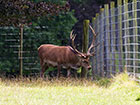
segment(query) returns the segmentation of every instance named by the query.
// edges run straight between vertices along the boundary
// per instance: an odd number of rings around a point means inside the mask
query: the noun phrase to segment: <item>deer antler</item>
[[[97,35],[96,35],[94,30],[90,24],[89,26],[93,34],[93,39],[91,44],[87,52],[87,55],[93,56],[94,54],[94,52],[90,53],[91,49],[97,46],[98,45],[94,46],[94,44],[95,40]]]
[[[75,40],[76,35],[77,34],[73,35],[73,29],[70,34],[70,38],[72,41],[72,47],[75,48],[74,44],[74,40]]]
[[[74,39],[75,41],[76,34],[73,35],[73,29],[70,34],[70,38],[72,41],[72,46],[75,51],[79,54],[81,54],[81,52],[79,52],[76,48],[74,44]]]

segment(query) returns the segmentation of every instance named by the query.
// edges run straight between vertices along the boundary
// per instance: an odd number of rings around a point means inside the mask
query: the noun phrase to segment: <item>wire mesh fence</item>
[[[119,2],[117,8],[115,8],[115,3],[113,2],[110,3],[110,7],[108,4],[104,5],[104,9],[101,9],[101,10],[100,14],[97,14],[92,23],[95,30],[98,35],[96,41],[96,43],[101,43],[98,47],[94,49],[96,52],[96,56],[94,57],[93,64],[93,68],[94,74],[104,76],[109,76],[123,71],[125,66],[125,69],[130,73],[134,74],[132,75],[137,75],[137,73],[140,73],[140,25],[140,1],[133,0],[133,2],[129,3],[125,2],[128,0],[123,0],[123,6],[119,1],[121,0],[117,1]]]
[[[22,45],[23,47],[21,51],[21,42],[20,36],[21,38],[20,32],[20,28],[12,27],[0,27],[0,67],[0,76],[5,76],[5,75],[9,76],[18,75],[20,74],[21,76],[20,72],[24,72],[22,74],[25,76],[39,76],[40,74],[40,63],[38,55],[38,48],[41,44],[45,44],[50,43],[56,44],[56,43],[61,45],[61,43],[65,44],[69,41],[68,36],[65,32],[60,32],[55,35],[54,34],[60,30],[58,30],[54,29],[47,26],[31,26],[29,27],[25,26],[24,29],[23,34]],[[22,71],[20,71],[21,62],[19,61],[22,61]],[[48,71],[52,71],[51,67]],[[21,55],[20,55],[22,52],[22,58]],[[59,37],[54,37],[57,36]]]
[[[0,27],[0,50],[1,48],[0,55],[0,73],[3,73],[3,75],[11,74],[15,75],[19,74],[20,70],[20,59],[22,59],[23,63],[23,74],[28,75],[39,75],[40,67],[38,56],[38,52],[37,49],[40,45],[48,42],[46,34],[47,30],[48,29],[44,26],[41,27],[37,26],[35,27],[26,27],[24,28],[23,45],[23,49],[21,52],[20,47],[20,33],[19,35],[20,30],[19,28],[11,27]],[[20,53],[22,53],[22,58],[20,58]]]

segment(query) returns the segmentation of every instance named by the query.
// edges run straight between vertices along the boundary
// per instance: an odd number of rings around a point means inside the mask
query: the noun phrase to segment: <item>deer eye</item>
[[[88,57],[86,56],[82,56],[82,58],[86,59]]]

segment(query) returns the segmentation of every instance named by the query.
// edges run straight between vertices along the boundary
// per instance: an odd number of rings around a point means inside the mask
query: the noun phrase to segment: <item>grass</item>
[[[30,79],[26,78],[22,79],[15,79],[11,80],[5,79],[0,79],[0,105],[140,105],[140,85],[137,83],[133,81],[128,78],[127,74],[122,74],[117,76],[112,79],[101,79],[97,81],[83,80],[68,79],[62,78],[58,80],[54,79],[50,81],[45,81],[41,79]]]

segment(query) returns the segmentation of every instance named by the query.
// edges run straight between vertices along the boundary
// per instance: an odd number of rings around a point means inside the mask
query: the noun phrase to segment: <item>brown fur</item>
[[[86,66],[90,66],[88,60],[89,62],[89,58],[87,57],[83,58],[81,54],[80,56],[79,54],[75,52],[73,48],[69,46],[59,46],[48,44],[43,44],[45,45],[41,45],[38,49],[38,52],[40,60],[41,68],[42,68],[41,73],[41,77],[43,77],[45,70],[50,66],[57,66],[58,70],[58,72],[57,76],[59,77],[60,73],[61,66],[62,68],[63,66],[68,69],[69,69],[73,67],[75,67],[84,66],[83,63],[83,61],[87,61],[88,65],[86,65]],[[82,55],[86,56],[85,54]]]

